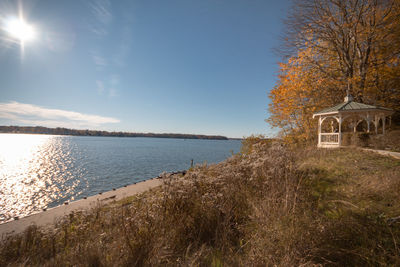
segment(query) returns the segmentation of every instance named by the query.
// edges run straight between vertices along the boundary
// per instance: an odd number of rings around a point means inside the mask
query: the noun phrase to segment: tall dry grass
[[[165,177],[163,186],[144,194],[105,206],[100,206],[88,212],[75,213],[57,223],[53,229],[28,228],[22,235],[4,237],[0,249],[0,265],[55,266],[152,266],[156,265],[191,266],[244,266],[273,265],[282,266],[307,265],[400,265],[399,247],[400,237],[400,224],[395,219],[399,209],[400,165],[393,160],[383,160],[381,156],[346,150],[331,151],[311,149],[293,150],[280,144],[256,139],[244,144],[243,154],[233,156],[221,164],[196,166],[183,177]],[[386,186],[382,186],[375,190],[372,185],[381,178],[379,173],[391,175],[393,179],[385,179]],[[355,171],[347,162],[352,162],[360,168]]]

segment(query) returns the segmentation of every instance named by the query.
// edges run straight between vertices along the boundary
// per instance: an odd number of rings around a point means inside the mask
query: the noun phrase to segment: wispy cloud
[[[100,80],[96,80],[96,84],[97,92],[100,94],[98,95],[103,95],[106,93],[107,93],[109,97],[114,97],[118,95],[118,92],[117,87],[119,86],[120,82],[120,76],[117,74],[112,74],[106,81]]]
[[[89,3],[89,7],[91,11],[94,16],[95,21],[90,27],[92,31],[93,32],[98,35],[102,36],[108,34],[107,27],[112,21],[113,17],[111,11],[111,2],[108,0],[95,0],[90,2]]]
[[[108,62],[106,58],[101,55],[98,51],[94,50],[93,49],[90,53],[93,62],[97,71],[102,71],[107,68],[108,64]]]
[[[104,84],[101,80],[97,80],[96,82],[97,90],[100,95],[104,95],[103,94],[105,90]]]
[[[120,76],[117,74],[113,74],[110,79],[109,82],[110,83],[109,94],[110,97],[114,97],[117,96],[117,91],[116,87],[119,85],[120,81]]]
[[[91,53],[92,59],[95,65],[97,70],[101,70],[108,66],[107,61],[107,60],[97,52],[93,51],[91,51]]]
[[[132,17],[126,15],[124,17],[126,25],[122,28],[119,44],[116,48],[116,52],[115,53],[112,57],[112,61],[115,65],[119,67],[123,67],[125,65],[125,61],[129,54],[131,49],[133,39],[131,26],[132,22]]]
[[[109,95],[110,97],[114,97],[118,95],[117,90],[113,87],[112,86],[109,90]]]
[[[113,74],[112,76],[111,74],[110,81],[111,86],[117,86],[120,82],[120,76],[117,74]]]
[[[55,127],[96,127],[103,124],[120,122],[120,120],[115,118],[82,113],[64,110],[46,108],[35,105],[21,103],[13,101],[14,102],[0,103],[0,118],[6,119],[11,121],[14,123],[21,123],[25,124],[46,126]]]
[[[92,0],[88,3],[92,14],[91,19],[95,22],[90,29],[101,39],[105,42],[99,42],[98,46],[91,49],[90,54],[96,70],[101,73],[101,77],[99,76],[95,81],[97,91],[99,95],[107,96],[111,98],[119,95],[119,90],[121,86],[121,81],[119,73],[119,69],[125,67],[126,61],[130,53],[133,41],[132,30],[133,19],[131,6],[116,14],[112,13],[111,2],[108,0]],[[106,39],[107,31],[112,25],[113,16],[115,16],[115,20],[121,22],[122,27],[115,28],[113,32],[112,52],[104,54],[101,45],[109,41],[104,39]],[[104,77],[104,73],[115,73],[110,76]]]
[[[97,0],[90,3],[90,6],[92,10],[92,12],[99,21],[104,24],[108,24],[110,23],[112,19],[112,15],[110,10],[111,6],[111,2],[108,0]]]

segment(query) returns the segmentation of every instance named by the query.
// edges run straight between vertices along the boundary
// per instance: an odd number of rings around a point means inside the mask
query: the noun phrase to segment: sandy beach
[[[0,224],[0,237],[11,234],[18,234],[25,230],[28,226],[33,225],[42,226],[51,225],[58,219],[73,212],[73,211],[90,209],[99,203],[106,203],[112,201],[118,200],[137,194],[141,193],[162,184],[162,180],[157,178],[148,180],[99,194],[79,200],[71,202],[37,213],[15,220]]]

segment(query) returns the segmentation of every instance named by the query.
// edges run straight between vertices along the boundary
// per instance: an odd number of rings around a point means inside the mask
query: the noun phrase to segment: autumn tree
[[[400,23],[399,0],[386,1],[368,0],[304,0],[295,2],[291,13],[286,22],[287,30],[284,43],[286,49],[282,51],[282,55],[286,56],[286,62],[280,64],[279,79],[275,87],[270,93],[271,103],[269,109],[271,115],[268,121],[274,126],[281,127],[285,133],[290,132],[308,138],[315,133],[315,123],[311,119],[311,114],[317,109],[329,106],[342,101],[347,89],[360,102],[384,105],[399,110],[400,90],[399,75],[400,77],[399,60],[400,52],[399,31]]]

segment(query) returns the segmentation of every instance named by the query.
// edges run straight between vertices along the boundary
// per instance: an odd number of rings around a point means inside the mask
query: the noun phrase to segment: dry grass
[[[312,196],[316,199],[317,216],[321,219],[320,226],[321,230],[319,234],[321,239],[318,244],[313,250],[313,261],[343,265],[394,265],[400,265],[400,251],[398,245],[400,238],[400,222],[390,220],[400,215],[400,161],[390,158],[349,148],[331,151],[325,150],[302,152],[308,155],[302,159],[300,168],[308,171],[311,175],[309,179],[309,188],[313,188]]]
[[[305,149],[294,151],[280,145],[251,140],[242,155],[236,155],[224,162],[216,165],[195,167],[183,177],[166,178],[162,187],[108,206],[99,207],[87,213],[76,213],[59,222],[52,231],[30,227],[22,235],[6,237],[2,242],[0,249],[0,266],[14,265],[45,266],[147,266],[153,265],[218,266],[276,265],[280,266],[307,265],[400,265],[400,219],[395,218],[400,215],[400,161],[352,149],[330,150]]]
[[[379,134],[377,135],[373,133],[348,133],[350,132],[343,133],[343,145],[348,146],[364,147],[368,147],[373,149],[395,151],[400,152],[400,129],[397,128],[392,130],[387,131],[385,135]]]
[[[381,136],[373,136],[371,139],[370,145],[372,148],[379,149],[395,151],[400,152],[400,129],[396,129],[398,130],[393,130],[388,132],[385,136],[379,135]]]

